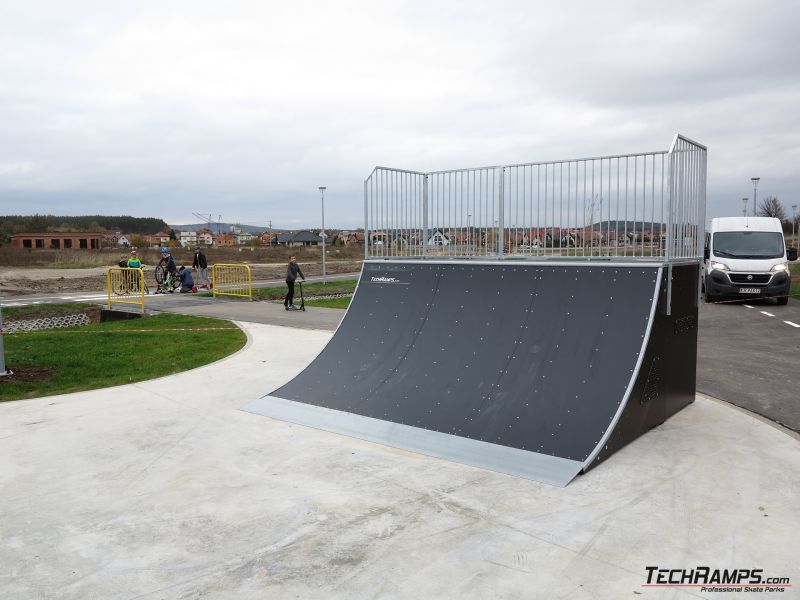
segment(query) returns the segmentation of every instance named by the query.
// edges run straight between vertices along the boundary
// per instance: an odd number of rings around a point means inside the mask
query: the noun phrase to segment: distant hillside
[[[167,226],[179,231],[196,231],[200,229],[206,228],[210,229],[213,233],[228,233],[231,227],[239,227],[243,233],[262,233],[266,231],[275,231],[267,226],[242,225],[231,223],[220,222],[222,223],[213,222],[212,224],[202,223],[171,225]]]
[[[126,216],[108,216],[100,215],[78,216],[29,215],[0,216],[0,240],[6,241],[11,235],[18,233],[85,231],[101,232],[106,231],[119,231],[126,233],[146,234],[168,229],[168,225],[161,218],[145,218]]]

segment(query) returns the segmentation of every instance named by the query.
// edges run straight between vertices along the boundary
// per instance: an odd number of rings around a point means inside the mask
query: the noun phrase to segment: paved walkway
[[[703,398],[563,489],[455,464],[261,417],[238,410],[243,404],[276,388],[302,369],[330,338],[329,333],[243,323],[251,338],[247,349],[221,362],[171,377],[104,390],[0,404],[0,587],[4,599],[57,598],[149,599],[378,598],[718,598],[697,588],[644,588],[646,566],[666,568],[763,568],[765,576],[798,578],[800,442],[772,426],[727,405]],[[791,587],[779,597],[798,596]]]
[[[235,320],[253,323],[269,324],[302,329],[327,330],[334,331],[345,314],[345,310],[319,307],[307,307],[305,312],[301,311],[285,311],[283,304],[263,301],[257,302],[250,302],[231,299],[192,298],[187,302],[175,303],[163,306],[160,310],[182,314]]]

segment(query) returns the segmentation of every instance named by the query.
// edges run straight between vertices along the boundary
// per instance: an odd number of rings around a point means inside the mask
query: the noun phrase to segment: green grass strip
[[[349,293],[353,293],[358,282],[357,278],[342,280],[332,280],[325,284],[321,282],[307,283],[303,283],[303,292],[305,296],[313,296],[329,294]],[[274,300],[283,299],[288,291],[286,285],[278,287],[259,288],[253,289],[253,297],[266,300]],[[295,301],[299,301],[300,293],[299,285],[295,285]]]
[[[352,299],[352,296],[346,296],[348,297],[320,298],[306,301],[305,306],[321,307],[339,309],[347,309]]]
[[[243,347],[246,341],[246,333],[223,320],[173,314],[160,314],[142,319],[94,324],[80,327],[27,334],[8,334],[4,336],[7,367],[12,370],[39,367],[54,369],[52,376],[42,381],[14,381],[13,376],[0,382],[0,401],[20,399],[75,392],[131,383],[160,377],[199,367],[227,356]]]
[[[41,315],[46,315],[50,317],[74,314],[90,309],[99,309],[99,305],[87,303],[74,302],[70,303],[62,303],[42,304],[13,307],[2,307],[2,317],[4,321],[37,319]]]

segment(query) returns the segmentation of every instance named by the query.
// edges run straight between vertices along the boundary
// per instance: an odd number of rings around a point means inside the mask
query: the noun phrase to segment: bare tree
[[[768,196],[762,199],[758,212],[759,216],[777,218],[782,222],[787,220],[785,209],[777,197],[773,196]]]

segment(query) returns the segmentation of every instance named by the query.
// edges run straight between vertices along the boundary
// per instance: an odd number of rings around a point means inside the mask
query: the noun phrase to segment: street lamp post
[[[327,284],[326,261],[326,255],[325,244],[326,238],[324,216],[324,195],[326,188],[325,186],[318,186],[321,194],[322,218],[322,230],[320,236],[322,239],[322,266],[323,284]]]
[[[746,198],[742,198],[743,208],[743,216],[747,217],[747,204],[749,200],[749,199],[745,197]]]
[[[752,177],[751,180],[753,183],[754,190],[753,199],[753,215],[755,218],[756,214],[756,195],[758,182],[760,181],[760,177]]]

